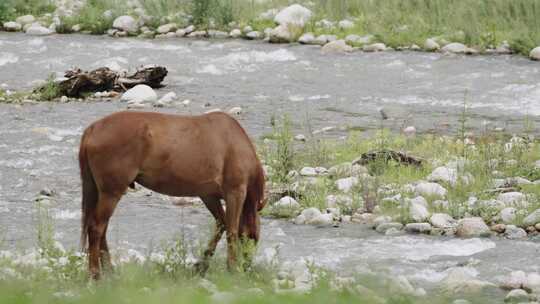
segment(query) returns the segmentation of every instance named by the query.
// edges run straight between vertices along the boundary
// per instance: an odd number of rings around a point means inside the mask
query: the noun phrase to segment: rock
[[[388,223],[392,222],[392,218],[390,216],[386,216],[382,215],[384,216],[379,216],[374,218],[372,221],[373,226],[374,228],[379,226],[379,225],[384,223]]]
[[[367,45],[363,47],[363,51],[366,52],[375,52],[384,51],[387,49],[385,44],[383,43],[376,43],[368,45]]]
[[[333,41],[326,44],[322,47],[322,52],[325,53],[329,53],[348,52],[352,52],[353,48],[347,44],[346,44],[345,40],[335,40],[337,41]]]
[[[280,10],[274,9],[270,9],[260,14],[258,18],[262,20],[273,20],[275,16],[279,11]]]
[[[250,26],[248,25],[244,27],[242,31],[247,34],[248,33],[253,31],[253,28]]]
[[[338,190],[345,192],[349,192],[353,187],[357,185],[359,181],[357,177],[349,177],[347,178],[337,179],[335,183]]]
[[[230,37],[233,38],[238,38],[242,36],[242,31],[239,29],[233,29],[229,34]]]
[[[61,103],[65,103],[69,101],[68,97],[64,95],[62,97],[61,95],[60,101]]]
[[[324,45],[330,42],[337,40],[337,36],[333,35],[319,35],[315,40],[313,43],[314,44],[323,46]]]
[[[540,60],[540,46],[539,46],[535,48],[530,51],[529,56],[532,60]]]
[[[298,27],[303,28],[312,16],[312,12],[308,9],[298,4],[294,4],[289,6],[282,10],[274,16],[274,21],[280,25],[293,25]]]
[[[534,226],[536,230],[540,232],[540,222],[538,223]]]
[[[527,275],[522,271],[512,271],[508,277],[504,278],[503,282],[502,282],[500,287],[507,290],[518,289],[519,289],[523,288],[526,283],[527,285]]]
[[[253,40],[260,39],[262,35],[261,34],[260,32],[256,31],[250,31],[252,32],[248,32],[245,36],[246,39]]]
[[[523,284],[523,288],[527,290],[531,290],[533,292],[537,294],[540,292],[540,274],[536,273],[529,273],[527,276],[526,282]]]
[[[333,217],[334,216],[330,213],[326,213],[324,214],[320,214],[314,218],[310,221],[306,221],[307,224],[316,226],[321,227],[325,227],[332,226],[334,222]]]
[[[24,15],[24,16],[17,17],[15,21],[23,26],[25,25],[34,23],[36,20],[34,16],[32,15]]]
[[[347,208],[351,208],[353,204],[353,202],[352,198],[346,195],[342,195],[338,194],[339,195],[328,195],[326,198],[326,207],[329,208],[343,208],[343,207]]]
[[[157,28],[157,33],[161,34],[165,34],[170,32],[174,32],[178,29],[178,25],[175,23],[167,23],[169,24],[162,25]]]
[[[178,98],[175,92],[169,92],[161,97],[158,102],[161,105],[169,105]]]
[[[294,140],[304,142],[306,141],[306,139],[305,135],[301,134],[297,134],[299,135],[294,136]]]
[[[479,217],[469,217],[471,218],[466,218],[459,220],[457,228],[456,235],[460,237],[473,237],[490,236],[490,229],[485,223],[483,219]]]
[[[428,38],[424,43],[424,49],[428,51],[435,51],[440,49],[440,45],[433,39],[432,38]]]
[[[113,23],[113,28],[130,33],[137,33],[138,31],[138,25],[136,21],[133,17],[127,15],[123,15],[116,18]]]
[[[128,90],[122,95],[121,100],[126,101],[130,103],[155,102],[157,99],[157,95],[153,89],[149,85],[140,84]]]
[[[319,209],[312,207],[313,208],[308,208],[303,210],[300,214],[295,220],[295,224],[307,224],[309,223],[322,214]]]
[[[229,34],[223,31],[214,30],[210,30],[208,31],[208,35],[210,38],[219,39],[225,39],[229,37]]]
[[[436,228],[440,228],[442,229],[456,227],[458,222],[449,215],[444,213],[434,213],[430,218],[430,223]]]
[[[455,186],[457,182],[457,170],[452,168],[442,167],[438,167],[426,178],[431,182],[445,182],[450,184],[453,186]]]
[[[36,24],[35,24],[31,26],[26,30],[26,34],[36,36],[43,36],[50,35],[54,33],[53,31],[40,25]]]
[[[463,44],[454,42],[455,43],[450,43],[442,47],[442,51],[447,53],[466,54],[471,54],[476,53],[476,50],[469,48]]]
[[[188,34],[187,37],[190,38],[204,38],[208,36],[208,35],[207,31],[201,30],[203,31],[194,31]]]
[[[524,206],[526,203],[526,197],[523,193],[519,192],[505,192],[507,193],[502,193],[498,195],[497,200],[501,202],[506,206]]]
[[[534,226],[540,223],[540,208],[534,211],[526,217],[524,218],[523,223],[526,226]]]
[[[516,216],[516,212],[517,212],[516,208],[510,207],[509,207],[502,209],[500,212],[500,217],[503,222],[503,223],[508,224],[513,223],[515,220]]]
[[[428,219],[430,215],[430,214],[426,207],[420,204],[416,203],[412,203],[409,207],[409,217],[415,221],[418,222],[422,222]]]
[[[488,282],[475,279],[468,267],[456,267],[447,270],[447,277],[441,281],[441,285],[446,293],[455,294],[474,293],[478,293],[487,288],[493,288],[496,286],[493,284]]]
[[[432,229],[432,226],[428,223],[410,223],[405,226],[405,231],[406,231],[410,233],[422,233],[429,234]]]
[[[419,194],[424,196],[445,197],[447,193],[447,190],[439,184],[430,182],[419,182],[415,187],[415,192]]]
[[[490,230],[500,234],[505,232],[506,228],[506,225],[504,224],[495,224],[490,227]]]
[[[354,27],[354,22],[353,22],[349,20],[342,20],[338,22],[338,27],[343,30],[350,29]]]
[[[298,42],[302,44],[314,44],[315,38],[315,36],[311,33],[304,33],[298,40]]]
[[[387,231],[388,230],[392,228],[395,229],[400,230],[403,228],[403,224],[396,222],[391,222],[387,223],[382,223],[376,227],[376,230],[377,232],[385,234]]]
[[[300,204],[293,198],[289,196],[284,196],[286,197],[283,197],[277,202],[272,206],[279,209],[286,209],[295,210],[299,208],[300,208]]]
[[[242,108],[240,107],[234,107],[230,109],[226,112],[230,115],[237,115],[237,116],[241,114],[242,114]]]
[[[374,221],[376,218],[376,216],[374,214],[370,213],[354,213],[352,217],[351,216],[351,221],[357,223],[364,224],[373,225]],[[377,225],[373,226],[376,227],[376,226]]]
[[[510,303],[524,303],[529,301],[529,295],[525,290],[521,289],[512,289],[506,296],[504,300],[505,302]]]
[[[316,169],[312,167],[303,167],[300,171],[300,175],[305,176],[316,176],[317,174]]]
[[[5,22],[3,23],[3,27],[5,31],[12,32],[21,31],[22,27],[22,26],[20,23],[11,21],[9,22]]]
[[[385,231],[387,232],[383,233],[387,236],[391,236],[402,235],[403,233],[403,231],[395,228],[391,228]]]
[[[188,27],[184,28],[184,31],[186,35],[190,34],[195,31],[195,26],[193,25],[189,25]]]
[[[297,36],[294,32],[294,26],[286,25],[288,24],[284,24],[278,26],[270,31],[269,35],[269,41],[272,43],[289,43],[295,41]]]
[[[358,177],[362,175],[368,174],[368,169],[365,167],[361,165],[355,164],[354,165],[349,162],[345,162],[347,163],[342,163],[337,165],[330,168],[328,173],[332,177],[336,178],[350,176],[354,176]]]
[[[505,237],[509,239],[522,239],[527,237],[527,233],[525,230],[514,225],[507,225],[504,233]]]
[[[374,36],[371,35],[361,36],[353,34],[352,34],[345,36],[345,40],[348,44],[353,45],[361,45],[365,44],[370,43]]]
[[[413,126],[409,126],[403,129],[403,133],[406,135],[404,136],[411,137],[415,136],[416,132],[416,128]]]

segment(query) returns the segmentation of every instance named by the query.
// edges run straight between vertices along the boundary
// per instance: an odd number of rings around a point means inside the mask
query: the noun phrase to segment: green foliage
[[[51,74],[43,85],[33,91],[38,99],[39,100],[51,101],[56,98],[61,97],[62,93],[60,87],[56,81],[55,80],[55,75]]]

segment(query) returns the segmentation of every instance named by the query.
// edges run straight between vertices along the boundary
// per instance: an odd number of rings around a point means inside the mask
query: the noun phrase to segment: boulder
[[[316,169],[312,167],[303,167],[300,171],[300,175],[305,176],[316,176],[317,174]]]
[[[335,183],[338,190],[345,192],[350,192],[351,189],[359,183],[359,181],[357,177],[349,177],[347,178],[337,179]]]
[[[132,17],[127,15],[123,15],[116,18],[113,22],[113,28],[130,33],[137,33],[138,31],[138,25],[136,20]]]
[[[170,32],[174,32],[178,29],[178,25],[175,23],[167,23],[169,24],[162,25],[157,28],[157,33],[161,34],[165,34]]]
[[[175,92],[169,92],[161,97],[156,103],[155,105],[158,106],[163,106],[170,105],[173,101],[177,99],[177,96]]]
[[[283,197],[277,202],[273,205],[274,208],[283,209],[295,210],[299,208],[300,208],[300,204],[293,198],[289,196],[284,196],[286,197]]]
[[[478,280],[474,276],[467,267],[457,267],[448,269],[446,278],[441,281],[441,285],[443,289],[446,293],[452,294],[461,295],[465,293],[471,294],[472,293],[481,293],[484,289],[489,288],[495,289],[495,285],[489,282]]]
[[[507,193],[502,193],[498,195],[497,200],[501,202],[506,206],[525,206],[526,204],[526,195],[520,192],[505,192]]]
[[[453,42],[455,43],[450,43],[441,48],[442,51],[447,53],[464,54],[471,54],[476,53],[476,50],[472,49],[461,43]]]
[[[506,207],[500,211],[500,217],[503,222],[503,223],[508,224],[512,223],[515,221],[517,209],[512,207]]]
[[[526,217],[524,218],[523,223],[526,226],[534,226],[540,223],[540,208],[534,211]]]
[[[415,187],[415,192],[419,194],[424,196],[445,197],[447,193],[447,190],[439,184],[431,182],[419,182]]]
[[[506,296],[504,300],[507,303],[528,303],[529,301],[529,295],[526,290],[520,289],[512,289]]]
[[[246,39],[251,40],[261,39],[262,36],[260,32],[256,31],[249,31],[245,36]]]
[[[313,33],[304,33],[298,40],[298,42],[302,44],[314,44],[315,39],[315,35],[314,37]]]
[[[274,21],[280,25],[293,25],[298,27],[303,28],[312,16],[312,12],[308,9],[298,4],[294,4],[285,8],[275,15]]]
[[[127,91],[122,95],[121,100],[131,103],[152,102],[157,101],[157,95],[153,89],[147,85],[141,84],[135,86]]]
[[[297,28],[295,26],[287,24],[282,24],[271,30],[268,36],[269,36],[269,41],[272,43],[289,43],[295,41],[298,36],[297,34],[298,32]]]
[[[19,17],[15,19],[15,21],[23,26],[25,25],[34,23],[36,20],[34,16],[32,15],[24,15]]]
[[[527,233],[525,230],[514,225],[507,225],[504,233],[505,237],[509,239],[522,239],[527,237]]]
[[[5,31],[12,32],[21,31],[22,27],[22,26],[20,23],[11,21],[9,22],[5,22],[3,23],[3,27]]]
[[[540,46],[535,48],[530,51],[529,56],[532,60],[540,60]]]
[[[195,27],[194,25],[191,25],[187,26],[185,29],[184,27],[184,31],[186,35],[190,34],[195,31]]]
[[[454,186],[457,182],[457,170],[452,168],[444,167],[437,167],[437,168],[433,170],[431,174],[427,177],[428,181],[433,182],[444,182],[449,183],[449,184]]]
[[[42,26],[38,24],[33,24],[33,25],[26,29],[26,34],[36,36],[44,36],[53,34],[54,32],[48,28]]]
[[[449,215],[445,213],[434,213],[430,218],[430,223],[436,228],[440,228],[442,229],[456,227],[458,222]]]
[[[428,38],[424,43],[424,49],[428,51],[435,51],[440,49],[440,45],[433,39],[432,38]]]
[[[334,216],[330,213],[326,213],[324,214],[320,214],[314,218],[310,221],[306,221],[307,224],[316,226],[320,227],[323,227],[332,226],[334,222],[333,217]]]
[[[229,34],[230,37],[233,38],[238,38],[242,36],[242,31],[239,29],[233,29]]]
[[[401,230],[403,228],[403,224],[396,222],[390,222],[386,223],[382,223],[376,227],[376,231],[384,234],[388,231],[387,230],[394,228],[393,229]]]
[[[537,294],[540,293],[540,274],[538,273],[529,273],[527,276],[526,282],[523,285],[524,289],[533,291],[533,292]]]
[[[430,215],[430,214],[426,207],[420,204],[416,203],[412,203],[409,207],[409,217],[413,220],[417,222],[422,222],[428,219]]]
[[[367,45],[363,47],[363,51],[366,52],[375,52],[384,51],[387,49],[385,44],[383,43],[376,43],[368,45]]]
[[[347,44],[346,44],[345,40],[335,40],[337,41],[333,41],[326,44],[322,47],[322,52],[325,53],[335,53],[352,52],[353,48]]]
[[[457,228],[456,235],[460,237],[473,237],[490,236],[490,230],[482,218],[478,217],[469,217],[471,218],[466,218],[459,220]]]
[[[312,221],[316,218],[320,216],[322,214],[319,209],[312,207],[313,208],[308,208],[303,210],[300,214],[295,220],[295,224],[306,224]]]
[[[321,35],[317,36],[313,43],[314,44],[323,46],[324,45],[330,42],[337,40],[337,36],[333,35]]]
[[[428,223],[410,223],[405,226],[405,230],[410,233],[423,233],[427,234],[431,232],[432,228],[432,226]]]
[[[505,277],[502,282],[500,286],[502,288],[508,290],[516,289],[520,289],[524,287],[527,282],[527,276],[525,272],[521,271],[512,271],[509,276]]]

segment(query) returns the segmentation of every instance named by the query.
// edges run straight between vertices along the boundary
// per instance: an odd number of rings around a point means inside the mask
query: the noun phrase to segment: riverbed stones
[[[34,23],[36,20],[36,18],[32,15],[22,15],[24,16],[17,17],[15,21],[16,22],[20,24],[24,27],[25,25]]]
[[[230,31],[229,36],[232,38],[240,38],[242,35],[242,31],[239,29],[234,29]]]
[[[529,301],[529,295],[526,290],[520,289],[512,289],[506,296],[504,300],[507,303],[524,303]]]
[[[249,31],[245,36],[246,39],[251,40],[255,40],[260,39],[262,38],[262,34],[258,31]]]
[[[359,183],[359,179],[356,177],[347,177],[349,178],[344,178],[336,180],[335,184],[338,190],[342,191],[346,193],[351,191],[351,189]]]
[[[149,85],[140,84],[128,90],[122,95],[121,100],[130,103],[136,103],[153,102],[157,101],[157,95],[153,89]]]
[[[316,169],[312,167],[303,167],[300,171],[300,175],[305,176],[316,176],[317,174]]]
[[[282,25],[291,25],[303,28],[311,18],[312,14],[311,10],[310,10],[303,6],[298,4],[294,4],[285,8],[275,15],[274,20],[277,24]]]
[[[314,34],[312,33],[305,33],[299,37],[298,42],[302,44],[314,44],[315,38]]]
[[[37,24],[32,24],[31,26],[26,29],[26,34],[36,36],[45,36],[53,34],[54,32],[48,28],[42,26],[36,23]]]
[[[138,31],[138,25],[136,21],[133,17],[127,15],[123,15],[116,18],[113,22],[113,28],[130,33],[137,33]]]
[[[417,203],[411,203],[409,206],[409,217],[413,220],[417,222],[421,222],[426,220],[429,218],[430,214],[426,207],[424,205]]]
[[[22,27],[22,26],[20,23],[12,21],[8,21],[10,22],[4,22],[3,25],[3,29],[6,31],[10,32],[14,32],[21,31]]]
[[[375,43],[373,44],[366,45],[361,49],[365,52],[378,52],[387,50],[387,48],[385,44],[383,43]]]
[[[353,199],[346,195],[339,194],[335,195],[328,195],[325,200],[327,209],[328,208],[351,208],[353,204]]]
[[[405,226],[405,231],[409,232],[410,233],[417,233],[428,234],[431,232],[432,228],[432,226],[428,223],[410,223],[406,225]]]
[[[175,92],[169,92],[161,97],[154,105],[154,106],[158,107],[162,107],[171,105],[171,103],[177,99],[177,96]]]
[[[478,217],[469,217],[471,218],[466,218],[459,220],[457,226],[456,235],[460,237],[481,237],[490,235],[490,230],[482,218]]]
[[[393,228],[394,229],[400,230],[403,228],[403,224],[396,222],[389,222],[387,223],[382,223],[375,228],[377,229],[375,229],[377,232],[385,234],[387,231],[388,230]]]
[[[505,237],[509,239],[522,239],[527,237],[527,232],[523,229],[514,225],[507,225],[504,233]]]
[[[282,24],[271,30],[267,36],[269,37],[269,41],[272,43],[287,43],[294,42],[298,36],[297,37],[297,33],[300,31],[293,25],[286,24]]]
[[[530,51],[529,56],[532,60],[535,60],[540,61],[540,46],[538,46]]]
[[[492,283],[476,279],[470,272],[467,267],[457,267],[447,270],[447,277],[441,281],[441,286],[444,292],[450,294],[462,295],[463,294],[475,294],[480,292],[487,288],[493,288],[497,287]]]
[[[428,38],[424,43],[424,49],[428,51],[436,51],[440,49],[440,45],[432,38]]]
[[[325,44],[322,48],[322,52],[325,53],[339,53],[352,52],[353,48],[344,41],[346,40],[336,40]]]
[[[345,162],[334,166],[330,168],[328,173],[332,177],[337,178],[350,176],[354,176],[358,177],[368,173],[368,169],[365,167],[361,165],[355,164],[354,165],[350,162]]]
[[[445,213],[434,213],[430,218],[430,222],[435,228],[439,228],[443,229],[456,227],[457,225],[457,221],[449,215]]]
[[[523,223],[526,226],[534,226],[539,224],[540,222],[540,208],[538,209],[537,209],[530,214],[524,218]]]
[[[338,27],[343,30],[345,30],[353,28],[355,24],[351,21],[346,19],[338,22]]]
[[[444,46],[441,50],[446,53],[463,54],[473,54],[477,53],[477,51],[473,49],[468,47],[465,45],[461,43],[454,42],[448,44]]]
[[[525,272],[523,271],[512,271],[508,276],[504,278],[500,285],[501,288],[506,290],[519,289],[523,288],[527,282],[527,276]]]
[[[299,208],[300,208],[300,204],[293,198],[289,196],[284,196],[286,197],[283,197],[273,205],[274,208],[283,209],[295,210]]]
[[[313,42],[313,44],[324,46],[326,44],[333,41],[337,40],[337,36],[333,35],[328,35],[324,34],[316,37],[316,38]]]
[[[441,198],[446,196],[447,192],[447,190],[439,184],[431,182],[421,182],[416,185],[414,189],[416,193],[423,196],[434,197],[439,197]]]
[[[453,186],[457,183],[457,170],[455,169],[442,166],[443,167],[438,167],[432,171],[432,173],[427,177],[428,181],[433,182],[444,182],[448,183]]]
[[[502,193],[498,195],[497,200],[501,202],[506,206],[525,206],[526,204],[526,195],[520,192],[505,192],[507,193]]]
[[[158,34],[165,34],[170,32],[174,32],[178,29],[178,25],[175,23],[170,23],[159,26],[156,30]]]
[[[509,224],[514,222],[516,218],[516,215],[517,209],[512,207],[507,207],[501,210],[499,215],[504,224]]]

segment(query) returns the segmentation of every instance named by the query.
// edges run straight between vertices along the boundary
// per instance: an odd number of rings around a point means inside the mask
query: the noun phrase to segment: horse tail
[[[261,165],[259,163],[255,177],[250,188],[251,196],[252,201],[257,203],[257,211],[261,211],[265,207],[266,203],[265,190],[265,179],[264,172]]]
[[[82,137],[79,152],[79,162],[82,185],[82,201],[81,205],[82,209],[81,224],[81,250],[86,251],[87,246],[89,221],[92,219],[89,215],[96,207],[98,199],[98,191],[91,169],[89,165],[87,149],[87,142],[91,127],[86,129]]]

